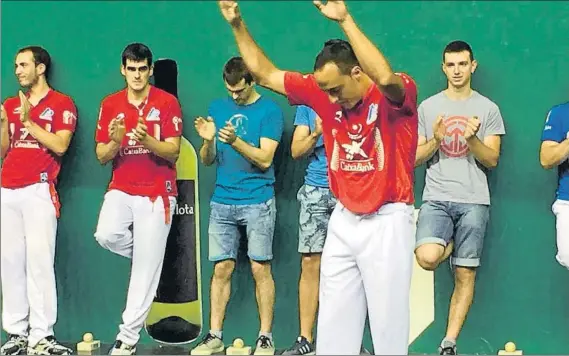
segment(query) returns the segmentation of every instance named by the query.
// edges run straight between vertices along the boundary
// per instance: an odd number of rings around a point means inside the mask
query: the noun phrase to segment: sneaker
[[[27,350],[27,355],[71,355],[73,352],[73,350],[61,344],[56,340],[54,336],[49,336],[39,341],[34,347],[28,345]]]
[[[254,355],[274,355],[275,353],[275,348],[271,339],[265,335],[261,335],[257,340]]]
[[[132,346],[125,343],[120,340],[116,340],[113,346],[109,351],[109,355],[134,355],[136,352],[136,345]]]
[[[25,336],[10,334],[8,334],[8,340],[0,349],[0,355],[13,355],[26,354],[28,344],[27,337]]]
[[[219,353],[224,351],[225,347],[222,340],[218,337],[208,332],[204,337],[200,343],[196,347],[191,350],[190,355],[211,355],[215,353]]]
[[[443,341],[439,347],[439,355],[457,355],[457,349],[456,344],[447,341]]]
[[[283,352],[283,355],[315,355],[315,350],[313,344],[308,341],[305,337],[301,336],[299,336],[293,346]]]

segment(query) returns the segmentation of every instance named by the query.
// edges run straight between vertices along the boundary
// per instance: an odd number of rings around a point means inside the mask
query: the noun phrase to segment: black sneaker
[[[125,343],[120,340],[116,340],[113,346],[109,351],[108,355],[134,355],[136,352],[136,345],[132,345],[132,346]]]
[[[71,355],[73,352],[73,350],[63,345],[56,340],[54,336],[49,336],[39,341],[36,345],[32,347],[28,345],[27,350],[27,355]]]
[[[26,354],[28,343],[27,337],[19,335],[8,334],[8,339],[6,343],[0,348],[0,355],[13,355]]]
[[[308,341],[305,337],[301,336],[299,336],[293,346],[286,350],[281,354],[286,355],[315,355],[315,350],[313,344]]]
[[[439,348],[439,355],[457,355],[457,349],[456,344],[454,344],[450,342],[444,341]]]

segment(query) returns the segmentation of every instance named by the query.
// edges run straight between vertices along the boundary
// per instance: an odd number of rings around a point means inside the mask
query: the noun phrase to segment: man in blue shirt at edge
[[[312,332],[314,325],[318,305],[319,287],[320,260],[324,245],[329,220],[337,201],[329,188],[327,171],[328,167],[322,135],[322,126],[321,120],[313,110],[306,106],[298,106],[294,122],[295,128],[292,141],[291,152],[294,159],[308,158],[309,162],[306,172],[304,184],[298,191],[297,198],[300,204],[299,219],[299,239],[298,252],[302,254],[301,265],[301,272],[299,284],[299,306],[300,334],[295,343],[283,354],[294,355],[306,355],[315,353],[313,336]]]
[[[551,209],[556,216],[557,244],[558,251],[556,257],[557,261],[563,266],[569,269],[569,102],[554,106],[548,113],[542,136],[542,142],[540,152],[540,162],[543,168],[550,169],[557,167],[558,171],[558,187],[556,191],[556,199]]]
[[[211,309],[210,322],[211,330],[190,354],[209,354],[223,352],[222,329],[226,306],[229,300],[231,276],[235,266],[239,243],[238,226],[246,226],[248,245],[248,254],[256,286],[256,293],[260,319],[260,330],[256,345],[255,354],[274,354],[272,330],[275,289],[270,263],[273,257],[272,249],[276,215],[274,184],[275,180],[273,158],[283,133],[284,118],[281,110],[275,102],[261,95],[255,90],[253,78],[240,57],[233,57],[224,65],[223,78],[230,97],[213,101],[210,106],[207,119],[200,117],[195,120],[195,129],[204,140],[200,152],[200,159],[204,165],[216,164],[217,177],[214,192],[210,202],[209,239],[209,258],[214,264],[210,297]]]

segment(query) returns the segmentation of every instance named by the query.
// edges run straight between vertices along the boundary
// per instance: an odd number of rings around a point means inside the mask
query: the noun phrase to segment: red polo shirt
[[[19,188],[42,182],[55,184],[61,168],[61,158],[49,150],[32,136],[20,121],[20,101],[19,96],[7,98],[4,104],[8,119],[10,146],[2,166],[1,176],[2,180],[1,185],[5,188]],[[44,98],[42,98],[36,106],[31,105],[30,119],[46,131],[53,133],[63,130],[75,131],[77,118],[77,111],[73,101],[70,97],[54,90],[50,89]]]
[[[417,89],[413,80],[405,74],[399,74],[403,79],[406,94],[403,104],[399,106],[392,103],[384,96],[375,84],[370,87],[359,104],[349,110],[343,110],[341,106],[330,102],[327,94],[319,88],[313,75],[303,75],[299,73],[287,72],[285,76],[285,88],[289,102],[293,105],[305,105],[310,107],[322,118],[323,136],[328,163],[328,171],[330,187],[334,194],[345,207],[354,213],[365,214],[375,212],[385,204],[395,202],[402,202],[410,204],[414,203],[413,184],[414,165],[418,138]]]
[[[176,173],[176,168],[174,164],[156,155],[136,140],[130,132],[136,127],[139,117],[143,118],[148,129],[148,134],[161,141],[173,137],[180,137],[182,133],[182,116],[180,104],[174,96],[158,88],[151,86],[148,96],[138,108],[129,102],[127,96],[127,88],[115,93],[104,98],[101,105],[95,140],[99,143],[109,143],[108,127],[111,120],[120,116],[124,117],[126,131],[119,152],[114,158],[112,177],[108,189],[116,189],[132,195],[153,197],[177,196]]]

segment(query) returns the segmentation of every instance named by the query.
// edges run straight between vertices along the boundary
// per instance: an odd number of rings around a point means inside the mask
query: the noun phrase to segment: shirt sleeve
[[[106,102],[106,100],[103,100],[100,106],[95,136],[95,141],[98,143],[107,143],[111,140],[108,134],[108,128],[110,121],[110,111]]]
[[[505,135],[505,128],[502,116],[498,106],[493,106],[490,112],[488,117],[487,126],[485,130],[485,136],[498,135]]]
[[[162,136],[164,139],[174,137],[181,137],[183,129],[183,124],[181,107],[178,100],[173,99],[171,102],[166,114],[161,120],[161,124]]]
[[[63,130],[67,130],[75,133],[77,122],[77,110],[75,105],[72,99],[68,97],[65,97],[60,104],[57,112],[55,113],[53,123],[53,132],[57,132]]]
[[[429,137],[427,135],[426,124],[426,120],[424,111],[424,107],[423,105],[419,105],[418,112],[418,132],[419,136],[425,137],[428,141]]]
[[[564,141],[567,137],[568,133],[563,132],[562,121],[562,114],[558,108],[552,108],[548,113],[545,124],[542,134],[542,141],[551,141],[560,142]]]
[[[309,126],[309,108],[303,105],[297,107],[294,121],[294,125],[297,126]]]
[[[309,74],[305,75],[295,72],[286,72],[284,79],[285,92],[288,100],[291,105],[305,105],[314,108],[314,105],[321,96],[321,95],[325,95],[323,91],[321,91],[317,84],[313,75]]]
[[[282,111],[276,104],[263,118],[261,128],[261,133],[260,137],[268,138],[278,142],[280,142],[283,133],[284,123],[284,116]]]
[[[401,77],[403,81],[405,91],[405,95],[404,100],[402,104],[398,104],[394,103],[387,99],[386,101],[389,105],[392,111],[399,112],[415,112],[417,108],[417,87],[415,82],[412,77],[404,73],[394,73]]]

